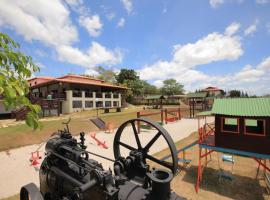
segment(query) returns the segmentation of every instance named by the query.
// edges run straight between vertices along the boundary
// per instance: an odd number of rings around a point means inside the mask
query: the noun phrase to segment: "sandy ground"
[[[0,152],[0,199],[11,196],[15,194],[19,193],[21,186],[26,184],[32,182],[39,185],[38,172],[38,168],[31,167],[29,161],[31,152],[35,151],[40,145],[31,145],[24,147],[20,148],[11,150],[8,152]],[[193,132],[197,130],[197,120],[193,119],[183,119],[177,122],[164,125],[164,128],[168,131],[175,142],[187,137]],[[108,157],[113,158],[113,144],[114,134],[110,134],[102,132],[98,132],[96,137],[102,141],[106,141],[106,143],[109,147],[108,149],[104,149],[99,146],[97,146],[95,141],[90,137],[90,134],[87,134],[86,139],[87,150]],[[122,136],[121,141],[130,145],[136,147],[134,135],[132,135],[131,127],[127,127]],[[139,136],[142,142],[142,145],[144,145],[153,138],[157,131],[151,130],[144,130]],[[163,139],[159,138],[153,146],[151,147],[150,152],[152,154],[167,148],[167,145]],[[112,162],[96,157],[92,156],[91,158],[95,159],[100,162],[101,162],[104,168],[112,167]],[[42,157],[44,157],[44,145],[40,150]],[[121,149],[123,154],[121,155],[127,155],[127,149]]]

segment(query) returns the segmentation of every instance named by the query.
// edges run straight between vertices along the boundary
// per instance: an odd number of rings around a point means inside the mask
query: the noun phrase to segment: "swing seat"
[[[222,161],[225,162],[234,163],[234,159],[232,155],[222,155]]]
[[[163,122],[159,121],[157,123],[162,126],[163,126]]]
[[[141,129],[145,129],[150,130],[152,127],[150,125],[142,124],[140,126]]]
[[[220,173],[219,171],[219,176],[220,178],[224,178],[228,180],[232,181],[234,178],[232,174],[227,172],[227,174],[225,171],[221,171]]]
[[[178,158],[178,163],[181,163],[188,164],[192,161],[188,159]]]

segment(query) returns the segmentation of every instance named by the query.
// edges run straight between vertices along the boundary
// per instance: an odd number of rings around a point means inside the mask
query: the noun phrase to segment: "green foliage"
[[[139,76],[138,76],[136,71],[132,69],[127,69],[123,68],[123,70],[122,68],[120,72],[116,77],[116,79],[118,83],[123,84],[127,82],[128,81],[134,81],[139,79]]]
[[[20,52],[20,48],[19,44],[13,41],[9,36],[5,34],[0,32],[0,94],[3,98],[3,103],[6,109],[15,109],[20,107],[25,106],[29,112],[26,118],[26,123],[35,129],[41,126],[38,121],[38,114],[40,111],[40,107],[37,105],[32,105],[27,96],[29,92],[29,88],[27,80],[31,77],[32,73],[38,71],[39,69],[33,62],[31,57],[27,56]]]
[[[115,83],[116,81],[115,76],[116,78],[116,73],[112,70],[108,69],[110,70],[107,70],[101,66],[100,65],[97,69],[98,74],[97,78],[101,79],[107,82]]]
[[[230,91],[229,92],[229,97],[234,98],[241,97],[241,91],[237,90],[232,90]]]
[[[161,92],[163,95],[167,95],[171,96],[172,95],[183,94],[184,90],[183,88],[184,86],[179,83],[174,79],[168,79],[163,81],[163,87],[161,88]]]
[[[143,87],[143,95],[148,95],[159,94],[160,92],[157,88],[156,86],[152,85],[145,81],[142,81]]]
[[[232,90],[230,91],[229,92],[229,97],[234,98],[246,97],[245,98],[249,97],[247,92],[242,91],[238,90]]]

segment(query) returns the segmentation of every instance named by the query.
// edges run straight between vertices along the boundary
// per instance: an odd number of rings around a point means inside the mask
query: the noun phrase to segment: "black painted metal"
[[[144,118],[138,118],[136,119],[132,119],[127,121],[120,126],[117,131],[114,139],[114,143],[113,147],[114,151],[114,156],[116,160],[122,157],[120,150],[120,146],[122,146],[132,151],[137,151],[142,153],[144,160],[148,159],[165,167],[170,169],[174,175],[178,170],[178,166],[177,161],[178,163],[177,151],[174,143],[171,137],[167,131],[161,126],[157,123],[148,119]],[[164,138],[167,143],[170,150],[170,157],[172,158],[172,162],[171,163],[169,162],[163,161],[148,154],[148,152],[151,147],[160,136]],[[147,124],[145,125],[149,125],[154,128],[153,129],[157,130],[157,134],[149,142],[145,147],[142,147],[141,144],[135,124],[137,124],[137,122],[142,122]],[[133,131],[137,144],[137,149],[131,146],[120,141],[121,135],[122,135],[124,130],[129,124],[133,127]]]
[[[171,172],[160,170],[151,170],[144,159],[150,159],[174,171],[175,171],[174,164],[163,163],[145,152],[152,146],[158,137],[163,136],[166,140],[172,153],[172,157],[177,159],[176,150],[171,138],[164,128],[148,120],[141,119],[139,120],[152,125],[159,131],[157,135],[146,147],[142,147],[138,137],[135,138],[138,144],[138,149],[130,148],[130,145],[122,144],[131,150],[129,156],[125,158],[119,156],[114,160],[86,151],[84,133],[80,133],[80,143],[73,137],[69,131],[68,127],[62,131],[58,131],[47,143],[45,148],[46,152],[46,156],[41,165],[39,174],[40,182],[40,190],[32,183],[22,187],[20,195],[21,200],[105,200],[141,200],[145,199],[150,200],[179,200],[183,199],[171,191],[170,187],[170,183],[173,176]],[[111,170],[105,170],[100,163],[90,158],[91,153],[92,154],[114,162],[114,176]],[[134,119],[123,124],[117,132],[118,137],[129,122],[133,123],[133,131],[137,132],[135,124],[138,119]]]

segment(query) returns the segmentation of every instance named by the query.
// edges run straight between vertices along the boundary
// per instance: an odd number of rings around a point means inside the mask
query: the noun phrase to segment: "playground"
[[[40,146],[40,144],[36,144],[10,150],[8,153],[4,151],[0,153],[0,161],[1,159],[0,171],[4,172],[6,173],[1,173],[0,180],[0,198],[8,197],[18,193],[21,186],[29,182],[33,182],[38,184],[38,171],[39,163],[41,163],[44,155],[44,146]],[[93,132],[87,132],[85,144],[88,146],[87,150],[92,152],[106,157],[113,158],[113,150],[112,148],[113,144],[114,134],[109,134],[103,131],[97,131],[95,137],[104,144],[105,140],[105,146],[101,145],[103,144],[98,145],[98,142],[93,138],[94,136]],[[193,119],[181,119],[183,120],[173,123],[169,123],[163,126],[165,127],[174,139],[175,142],[189,136],[190,132],[191,133],[197,130],[197,120]],[[143,145],[153,138],[153,135],[157,133],[153,130],[146,130],[141,131],[139,135]],[[150,154],[156,153],[166,148],[166,144],[162,140],[158,140],[151,148]],[[135,141],[132,141],[130,135],[132,127],[128,126],[126,131],[122,140],[130,144],[135,144]],[[31,157],[31,152],[35,152],[38,148],[41,156],[43,155],[41,159],[37,159],[38,164],[28,161]],[[93,156],[93,158],[101,162],[104,168],[112,167],[112,162],[103,159],[99,157]],[[179,127],[182,127],[180,133],[179,131]],[[17,170],[19,165],[21,170]],[[72,132],[72,125],[70,125],[71,129]]]
[[[71,132],[78,136],[78,130],[82,130],[83,124],[91,124],[93,129],[85,128],[87,150],[92,152],[92,157],[102,164],[104,168],[112,168],[112,162],[103,158],[106,157],[113,158],[113,143],[118,124],[135,117],[149,118],[162,126],[169,132],[176,145],[178,153],[178,164],[180,169],[172,183],[172,189],[188,199],[269,199],[269,188],[265,179],[265,173],[268,169],[265,164],[264,160],[260,160],[262,154],[257,154],[248,149],[246,153],[240,150],[227,152],[222,148],[211,142],[211,138],[216,130],[214,124],[214,116],[209,112],[200,113],[196,118],[189,118],[189,110],[185,110],[177,107],[169,107],[169,108],[146,110],[142,108],[129,110],[122,113],[108,113],[104,114],[100,113],[99,116],[105,124],[114,122],[115,126],[113,130],[99,130],[95,124],[90,122],[89,117],[86,113],[80,113],[80,117],[74,118],[76,123],[70,123]],[[24,184],[31,182],[38,184],[38,168],[44,156],[44,146],[40,145],[39,143],[5,151],[0,152],[0,157],[1,163],[0,170],[6,173],[1,174],[0,185],[0,198],[11,197],[7,200],[13,200],[18,199],[19,188]],[[157,135],[156,131],[150,126],[142,122],[136,122],[133,126],[127,126],[121,139],[122,144],[131,144],[130,145],[136,149],[136,141],[133,135],[134,126],[138,131],[138,136],[141,141],[142,146],[147,145]],[[169,149],[166,143],[162,138],[158,138],[151,147],[149,154],[157,158],[161,161],[168,160]],[[233,123],[229,120],[231,124],[226,126],[222,125],[222,132],[227,128],[230,130],[240,130],[235,127],[239,121]],[[123,145],[121,151],[123,156],[127,156],[128,149]],[[255,134],[254,124],[252,124],[251,131]],[[16,170],[19,165],[21,170]],[[244,145],[238,148],[246,148]],[[262,152],[264,149],[256,149]],[[149,165],[153,165],[150,160]],[[74,128],[75,124],[79,126]],[[98,117],[94,115],[90,117]]]

